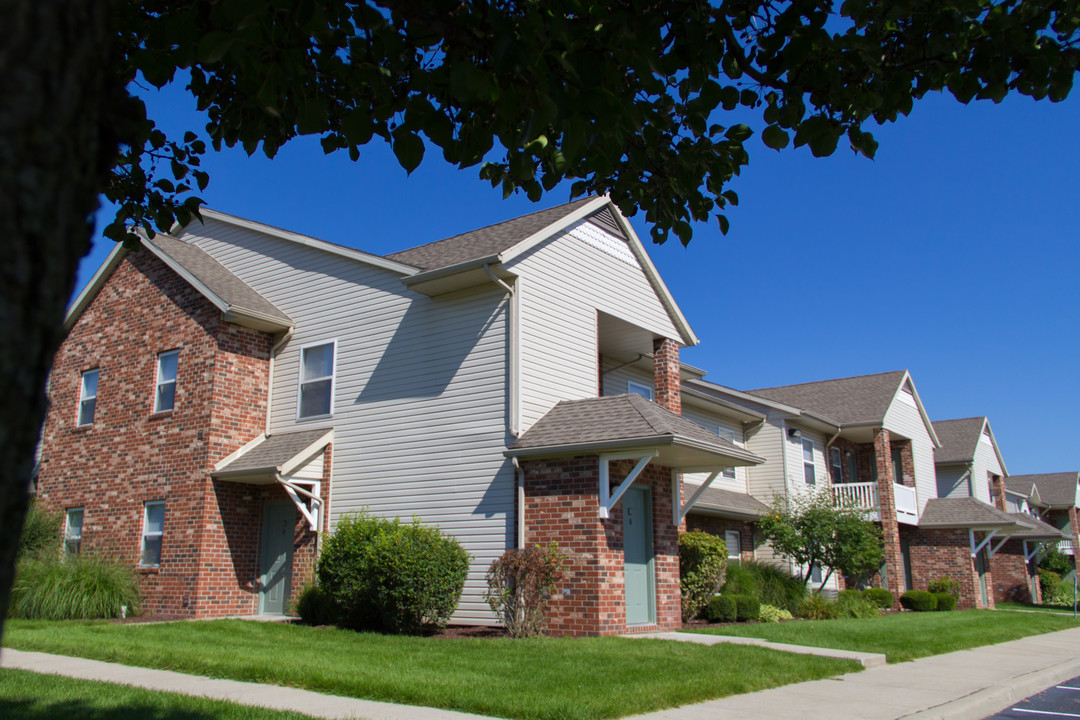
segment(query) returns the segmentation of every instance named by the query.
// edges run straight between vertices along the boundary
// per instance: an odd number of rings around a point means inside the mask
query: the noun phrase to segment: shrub
[[[796,614],[807,595],[807,587],[798,579],[793,577],[784,569],[761,562],[749,561],[737,566],[728,567],[727,578],[722,590],[723,593],[745,594],[755,597],[760,603],[776,606]]]
[[[728,623],[737,621],[737,604],[734,595],[719,595],[709,599],[706,604],[701,616],[709,622],[716,623]]]
[[[1041,556],[1039,560],[1038,566],[1056,573],[1060,576],[1068,574],[1073,568],[1073,560],[1068,556],[1062,553],[1055,546],[1050,546]]]
[[[421,525],[418,519],[409,524],[359,513],[344,516],[326,540],[318,562],[317,573],[319,584],[341,610],[339,621],[348,627],[403,633],[419,633],[428,628],[446,625],[457,604],[468,572],[469,556],[456,540],[443,534],[437,528]]]
[[[767,622],[774,623],[783,620],[789,620],[793,619],[793,615],[788,611],[771,605],[763,604],[760,608],[758,619],[761,622]]]
[[[959,582],[944,574],[943,576],[930,582],[927,589],[930,592],[936,594],[949,594],[955,599],[959,599]]]
[[[799,609],[798,615],[806,619],[813,620],[821,620],[836,619],[840,613],[840,608],[838,603],[829,599],[820,593],[813,593],[805,598]]]
[[[1039,580],[1043,603],[1050,605],[1072,605],[1071,593],[1067,594],[1059,575],[1054,571],[1039,567],[1038,570]]]
[[[957,597],[951,593],[947,592],[938,592],[934,593],[936,600],[936,611],[950,611],[954,609],[957,603]]]
[[[902,594],[900,598],[900,604],[906,609],[917,611],[931,611],[936,609],[937,604],[937,600],[936,596],[928,591],[918,590],[909,590]]]
[[[876,605],[879,609],[888,609],[892,608],[894,600],[893,594],[888,590],[884,588],[877,588],[871,587],[863,590],[862,593],[865,598]]]
[[[746,595],[733,595],[736,605],[736,618],[738,622],[744,622],[757,620],[760,613],[760,602],[752,596]]]
[[[332,597],[321,586],[308,584],[304,586],[295,602],[294,609],[303,624],[318,626],[336,624],[339,612],[338,608]]]
[[[25,557],[19,562],[12,592],[9,614],[11,618],[54,620],[114,618],[138,613],[140,598],[136,577],[130,567],[105,558],[84,556],[66,559],[42,557]]]
[[[28,509],[18,547],[17,556],[21,558],[49,555],[58,556],[60,552],[64,521],[64,515],[61,511],[49,509],[32,500]]]
[[[558,546],[553,541],[546,549],[539,546],[508,550],[491,564],[487,574],[488,589],[485,598],[492,610],[502,617],[508,634],[512,637],[531,637],[540,635],[546,620],[547,601],[561,576],[561,569],[566,556],[558,552]]]
[[[680,534],[678,540],[682,618],[685,623],[698,615],[702,608],[715,593],[723,580],[727,561],[727,550],[725,542],[717,536],[699,531],[693,531]]]
[[[840,592],[837,602],[839,617],[854,618],[864,618],[877,617],[881,615],[881,610],[875,603],[864,596],[860,591],[849,590]]]

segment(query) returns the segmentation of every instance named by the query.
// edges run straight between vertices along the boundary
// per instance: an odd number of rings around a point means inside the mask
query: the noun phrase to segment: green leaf
[[[788,133],[777,125],[773,124],[766,127],[761,134],[762,141],[768,147],[778,151],[784,148],[789,144],[790,140]]]
[[[746,124],[738,124],[729,128],[725,134],[728,139],[737,142],[742,142],[752,136],[753,132]]]
[[[722,234],[726,236],[728,232],[730,227],[730,223],[726,216],[721,214],[716,215],[718,221],[720,229]]]
[[[410,174],[418,167],[424,156],[424,144],[421,138],[414,133],[399,127],[393,134],[392,148],[400,165]]]

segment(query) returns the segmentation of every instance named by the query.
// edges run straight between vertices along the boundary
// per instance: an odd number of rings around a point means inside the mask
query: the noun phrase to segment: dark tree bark
[[[63,337],[62,318],[73,287],[78,261],[88,250],[92,231],[92,216],[117,148],[118,111],[125,106],[122,78],[110,67],[109,1],[105,0],[15,0],[0,3],[0,99],[0,231],[4,254],[0,269],[0,640],[8,607],[18,543],[26,510],[35,448],[46,407],[45,386],[53,355]]]

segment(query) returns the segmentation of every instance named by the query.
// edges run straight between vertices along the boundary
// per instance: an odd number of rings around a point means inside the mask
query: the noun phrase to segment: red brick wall
[[[880,520],[883,532],[884,554],[888,587],[897,603],[900,596],[904,591],[904,576],[903,563],[899,538],[899,525],[896,519],[896,514],[890,434],[887,429],[876,429],[874,433],[874,453],[876,465],[878,493],[880,506]]]
[[[548,631],[554,635],[612,635],[626,632],[621,507],[617,503],[608,519],[599,518],[598,480],[600,460],[596,455],[570,458],[522,462],[525,478],[525,541],[527,545],[558,543],[561,551],[568,556],[563,578],[549,605]],[[633,628],[640,631],[679,628],[681,624],[677,538],[679,529],[672,524],[672,501],[670,469],[649,464],[635,482],[651,487],[652,497],[654,565],[657,625]],[[617,485],[633,466],[633,462],[621,461],[611,463],[610,475],[613,485]]]
[[[665,339],[654,340],[654,401],[659,405],[681,415],[681,381],[679,363],[679,347],[673,339]]]
[[[166,500],[161,567],[139,569],[145,612],[200,615],[252,611],[253,549],[261,523],[257,489],[212,482],[208,474],[212,464],[262,432],[266,409],[270,336],[222,322],[219,310],[145,249],[127,255],[80,318],[55,356],[49,391],[51,404],[44,430],[38,497],[55,508],[84,507],[83,551],[107,553],[136,566],[140,553],[144,501]],[[157,353],[179,349],[175,408],[167,413],[152,413]],[[92,426],[76,428],[81,370],[100,369],[95,419]],[[222,524],[223,511],[231,520]]]
[[[983,606],[974,560],[971,556],[968,532],[962,529],[919,530],[905,526],[903,531],[910,544],[913,585],[915,589],[926,590],[930,582],[946,574],[959,583],[959,597],[957,608],[964,609],[983,607],[993,608],[994,599],[992,566],[986,572],[989,605]],[[980,540],[980,534],[976,532],[976,542]]]
[[[754,525],[749,522],[694,513],[692,510],[686,517],[686,526],[688,531],[703,531],[717,536],[724,540],[726,531],[736,531],[740,533],[740,547],[738,551],[742,562],[754,560]],[[733,548],[728,548],[729,556]]]
[[[992,559],[990,564],[993,578],[994,602],[1039,602],[1038,598],[1032,598],[1031,588],[1033,584],[1038,594],[1038,583],[1031,582],[1030,566],[1024,557],[1022,540],[1012,540],[1005,543]]]

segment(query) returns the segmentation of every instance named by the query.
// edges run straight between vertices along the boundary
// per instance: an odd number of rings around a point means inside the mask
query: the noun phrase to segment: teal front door
[[[627,626],[655,623],[655,603],[651,505],[651,496],[648,488],[631,487],[621,498],[623,522],[625,594]]]
[[[986,580],[986,573],[988,565],[985,554],[985,548],[976,553],[975,564],[978,576],[980,599],[983,607],[988,606],[988,592]]]
[[[259,592],[259,613],[264,614],[285,614],[288,608],[293,554],[294,530],[296,523],[296,507],[289,499],[282,501],[268,501],[264,503],[261,558],[260,563]]]

